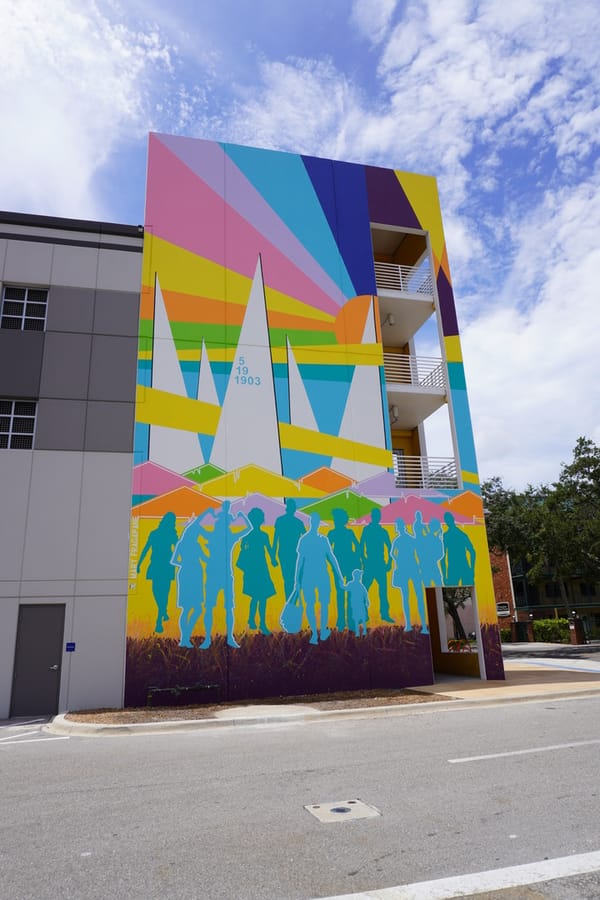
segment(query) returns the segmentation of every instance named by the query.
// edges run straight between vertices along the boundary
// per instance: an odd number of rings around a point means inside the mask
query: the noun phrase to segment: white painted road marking
[[[60,740],[68,740],[70,736],[62,736],[58,737],[53,737],[35,738],[23,740],[18,739],[8,740],[4,740],[1,746],[7,746],[12,744],[16,744],[21,745],[27,743],[40,742],[44,742]]]
[[[452,764],[507,757],[560,750],[586,746],[600,744],[600,739],[594,739],[578,742],[573,742],[557,745],[553,745],[490,754],[461,758],[449,759],[448,762]]]
[[[326,898],[322,900],[449,900],[453,898],[544,882],[559,878],[572,877],[600,870],[600,850],[589,853],[581,854],[517,866],[452,877],[358,893],[349,894]]]
[[[21,734],[15,734],[13,733],[4,737],[0,737],[0,742],[12,741],[18,738],[25,737],[36,734],[39,734],[39,729],[36,730],[25,732]]]

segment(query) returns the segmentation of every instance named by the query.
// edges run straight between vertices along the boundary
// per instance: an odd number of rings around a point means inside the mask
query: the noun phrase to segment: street
[[[53,739],[29,726],[2,732],[0,745],[2,900],[61,898],[206,898],[210,900],[305,900],[455,876],[596,851],[600,848],[597,781],[600,744],[600,697],[589,697],[443,709],[409,706],[388,717],[236,727],[156,735]],[[322,824],[303,807],[360,798],[382,814],[371,818]]]

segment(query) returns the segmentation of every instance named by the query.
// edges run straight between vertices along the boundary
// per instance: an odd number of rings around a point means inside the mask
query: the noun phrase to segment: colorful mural
[[[458,333],[434,179],[368,167],[164,135],[151,135],[149,148],[132,503],[126,704],[143,703],[149,689],[215,691],[220,698],[432,683],[432,663],[427,604],[436,585],[475,585],[488,677],[503,677],[494,630],[495,610]],[[369,223],[427,232],[438,296],[463,489],[415,491],[399,487],[394,476],[379,312]]]

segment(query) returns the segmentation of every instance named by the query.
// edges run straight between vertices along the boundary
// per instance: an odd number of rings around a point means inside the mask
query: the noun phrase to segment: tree
[[[590,581],[600,581],[600,448],[589,439],[580,436],[574,449],[572,463],[563,464],[558,481],[549,486],[529,487],[524,491],[518,492],[505,488],[500,478],[494,478],[483,483],[482,490],[486,512],[486,523],[490,545],[509,552],[512,558],[525,560],[527,565],[527,580],[533,584],[551,580],[558,584],[564,606],[570,612],[572,605],[570,586],[573,577],[580,577]]]

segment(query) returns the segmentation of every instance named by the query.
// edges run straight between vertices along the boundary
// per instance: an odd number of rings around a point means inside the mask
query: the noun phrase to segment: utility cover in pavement
[[[326,803],[306,805],[304,808],[322,823],[340,822],[381,816],[381,812],[374,807],[369,805],[358,799],[346,800]]]

